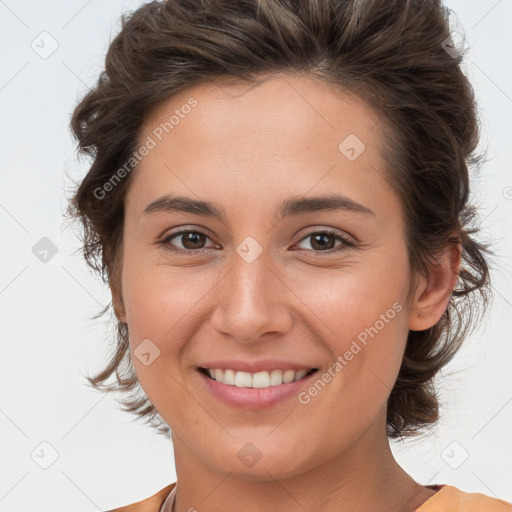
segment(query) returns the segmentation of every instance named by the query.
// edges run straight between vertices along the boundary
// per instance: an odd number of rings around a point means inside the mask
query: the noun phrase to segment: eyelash
[[[322,251],[308,250],[306,251],[318,254],[325,254],[329,255],[338,252],[355,247],[357,245],[347,238],[341,235],[336,231],[328,229],[325,229],[320,231],[314,231],[308,234],[297,243],[299,243],[315,235],[329,235],[342,242],[342,245],[331,249]],[[189,249],[181,249],[175,248],[170,245],[170,241],[175,238],[188,233],[201,234],[208,238],[209,238],[204,232],[188,229],[179,231],[168,236],[159,243],[166,249],[177,254],[183,254],[188,255],[192,253],[197,253],[202,254],[207,248],[195,249],[197,250]]]

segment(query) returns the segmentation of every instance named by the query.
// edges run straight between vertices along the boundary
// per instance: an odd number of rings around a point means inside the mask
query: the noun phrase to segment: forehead
[[[372,144],[379,131],[373,131],[380,121],[377,113],[353,93],[333,86],[313,77],[280,75],[262,77],[258,83],[243,83],[226,79],[220,79],[188,88],[157,105],[142,126],[141,135],[146,136],[170,119],[173,113],[179,114],[179,119],[175,116],[174,125],[164,136],[172,132],[169,142],[178,144],[183,137],[189,139],[192,135],[205,144],[213,140],[216,144],[227,134],[238,135],[236,143],[241,144],[241,136],[257,135],[259,140],[268,139],[277,142],[288,142],[292,144],[296,141],[321,135],[330,146],[352,133]],[[193,135],[187,128],[186,117],[193,118]],[[192,97],[198,103],[191,110],[187,105]],[[227,140],[225,146],[234,146],[234,141]]]
[[[229,197],[230,190],[237,193],[230,198],[242,203],[252,194],[266,192],[269,196],[275,193],[304,194],[315,187],[315,192],[324,193],[341,187],[356,200],[364,199],[361,190],[375,185],[375,175],[381,180],[385,164],[380,152],[382,146],[379,115],[354,94],[335,89],[326,83],[308,77],[277,75],[255,84],[220,81],[190,87],[159,104],[143,123],[139,138],[141,144],[150,137],[155,142],[154,146],[139,164],[128,196],[136,194],[141,200],[138,209],[143,208],[142,199],[149,200],[173,190],[204,198],[222,193]]]

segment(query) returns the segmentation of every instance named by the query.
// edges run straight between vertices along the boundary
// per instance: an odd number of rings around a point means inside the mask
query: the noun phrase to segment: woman
[[[110,285],[118,327],[117,351],[105,370],[89,381],[100,390],[142,391],[122,403],[173,441],[177,481],[145,501],[115,510],[148,512],[298,510],[351,511],[512,510],[506,502],[443,484],[421,486],[395,462],[388,439],[416,435],[435,425],[439,411],[432,378],[450,361],[469,331],[470,321],[484,307],[489,285],[487,248],[475,240],[474,211],[469,202],[468,167],[477,164],[478,125],[473,90],[460,68],[462,56],[451,43],[446,10],[439,1],[411,0],[237,1],[173,0],[148,3],[123,20],[122,30],[110,46],[98,85],[79,102],[71,123],[81,151],[92,156],[92,166],[73,196],[69,211],[83,222],[85,259]],[[103,384],[115,372],[117,387]]]

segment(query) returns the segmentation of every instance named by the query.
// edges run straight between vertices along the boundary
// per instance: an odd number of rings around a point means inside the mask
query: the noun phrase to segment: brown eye
[[[310,240],[310,245],[312,249],[307,248],[305,249],[314,252],[326,252],[328,253],[346,249],[355,245],[353,242],[333,231],[323,231],[311,233],[301,240],[301,243],[307,240]],[[342,242],[335,248],[336,241]]]
[[[172,234],[163,240],[161,243],[165,248],[172,251],[185,253],[189,251],[195,252],[199,252],[203,249],[207,248],[204,243],[210,238],[202,232],[190,230],[184,230],[173,234]],[[175,239],[180,240],[181,246],[176,247],[174,243],[170,242]]]
[[[323,250],[328,250],[333,248],[335,244],[335,239],[332,235],[326,234],[315,234],[310,236],[311,240],[311,244],[314,249]]]
[[[205,242],[206,237],[204,234],[196,232],[189,232],[180,235],[181,237],[182,243],[185,249],[195,249],[202,248],[202,246]]]

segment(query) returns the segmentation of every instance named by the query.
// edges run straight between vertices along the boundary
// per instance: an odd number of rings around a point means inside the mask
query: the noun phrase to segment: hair
[[[439,420],[439,404],[433,378],[453,357],[482,314],[490,297],[490,278],[486,254],[492,255],[488,245],[478,242],[477,208],[469,203],[469,173],[481,164],[483,156],[477,153],[479,130],[474,92],[461,67],[466,51],[449,52],[446,43],[450,41],[450,11],[438,0],[212,0],[169,0],[150,2],[121,17],[121,29],[108,48],[104,67],[95,86],[84,95],[73,112],[71,126],[80,153],[92,160],[89,171],[73,192],[66,213],[81,222],[81,248],[87,264],[121,295],[120,277],[125,196],[135,171],[116,184],[105,199],[94,192],[114,177],[113,171],[123,166],[135,152],[142,124],[155,107],[183,89],[220,79],[250,84],[277,73],[306,76],[355,95],[379,113],[385,160],[389,168],[386,177],[400,197],[405,219],[405,236],[411,269],[415,275],[426,275],[443,249],[460,243],[461,261],[457,283],[444,314],[434,326],[422,331],[409,331],[403,361],[387,403],[387,433],[390,438],[419,435]],[[140,387],[130,354],[128,325],[117,319],[117,340],[106,368],[87,381],[97,390],[122,392],[120,404],[168,438],[170,430]],[[116,307],[115,294],[112,301],[97,317]],[[106,382],[115,372],[116,382],[107,386]]]

